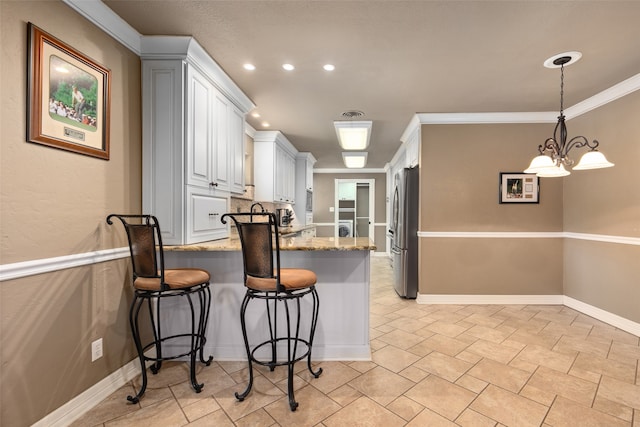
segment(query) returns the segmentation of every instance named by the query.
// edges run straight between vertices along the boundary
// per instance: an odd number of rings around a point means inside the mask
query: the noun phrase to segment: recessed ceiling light
[[[270,127],[270,124],[267,122],[262,122],[262,126],[265,127]]]
[[[323,69],[327,71],[331,71],[335,70],[335,66],[331,64],[325,64],[323,67]]]
[[[260,116],[261,115],[257,112],[253,112],[252,114],[251,112],[251,116],[255,118],[259,118]]]
[[[366,164],[368,152],[343,152],[342,155],[344,163],[347,168],[363,168]]]
[[[364,150],[369,144],[370,136],[372,125],[372,121],[334,121],[334,125],[340,146],[347,150]]]
[[[282,68],[288,71],[291,71],[295,69],[294,65],[287,63],[286,63],[282,65]]]
[[[254,65],[250,63],[246,63],[242,65],[245,70],[251,71],[254,71],[256,69],[255,65]]]

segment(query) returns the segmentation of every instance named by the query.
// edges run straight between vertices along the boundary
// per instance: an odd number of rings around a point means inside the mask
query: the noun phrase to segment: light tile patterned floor
[[[167,364],[158,375],[150,375],[149,389],[139,405],[128,404],[124,398],[133,391],[131,383],[120,389],[76,422],[73,426],[327,426],[617,426],[640,427],[640,339],[564,306],[502,305],[423,305],[398,298],[391,286],[391,272],[386,258],[373,258],[371,279],[371,362],[320,362],[324,372],[319,379],[312,378],[302,362],[296,366],[296,397],[300,405],[296,413],[289,412],[286,395],[286,372],[282,367],[272,373],[262,369],[255,381],[254,390],[244,402],[237,402],[233,393],[245,388],[247,371],[245,362],[214,362],[210,367],[199,367],[198,379],[206,385],[199,395],[189,387],[185,363]]]

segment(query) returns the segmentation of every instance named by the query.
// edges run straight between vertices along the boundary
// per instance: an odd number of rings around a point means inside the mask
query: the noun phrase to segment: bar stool
[[[142,373],[142,386],[135,396],[128,395],[127,400],[132,403],[138,403],[145,392],[147,385],[146,360],[155,362],[149,367],[153,374],[157,374],[165,360],[171,360],[190,356],[190,382],[196,393],[200,393],[204,384],[197,383],[195,367],[198,355],[201,362],[209,366],[212,360],[212,356],[205,360],[204,349],[211,297],[210,290],[210,275],[206,270],[191,268],[165,269],[163,248],[159,224],[153,215],[130,215],[110,214],[106,220],[109,225],[113,224],[112,218],[118,218],[123,224],[127,234],[132,262],[134,296],[130,309],[129,317],[131,330],[138,354]],[[190,309],[191,330],[187,332],[163,336],[162,330],[161,301],[173,297],[184,297]],[[145,300],[148,308],[150,325],[153,332],[153,341],[143,344],[140,334],[139,315]],[[187,341],[190,348],[179,354],[163,355],[163,345],[168,341],[183,347]],[[155,346],[155,357],[147,356],[144,352]]]
[[[234,394],[238,401],[243,401],[251,391],[253,380],[253,363],[268,367],[272,371],[278,366],[288,366],[288,398],[291,411],[295,411],[299,405],[295,400],[293,384],[295,362],[306,358],[308,370],[316,379],[322,374],[322,367],[315,372],[311,365],[311,353],[318,317],[319,299],[315,286],[318,276],[311,270],[280,267],[280,252],[278,228],[275,214],[267,212],[250,213],[228,213],[222,216],[221,221],[226,224],[226,219],[231,218],[236,226],[241,243],[244,268],[244,281],[246,292],[240,310],[241,324],[249,368],[249,382],[244,392]],[[254,299],[264,300],[266,304],[266,314],[269,330],[269,338],[251,348],[247,334],[246,315],[248,303]],[[310,330],[308,339],[300,338],[301,310],[301,299],[310,294],[312,306]],[[278,318],[277,314],[279,302],[284,305],[286,320],[286,334],[278,330],[277,324]],[[278,343],[286,343],[286,360],[278,360]],[[255,353],[262,349],[266,349],[271,353],[267,360]],[[289,305],[290,301],[295,303],[297,314],[293,320]],[[293,322],[295,322],[295,330],[292,335]]]

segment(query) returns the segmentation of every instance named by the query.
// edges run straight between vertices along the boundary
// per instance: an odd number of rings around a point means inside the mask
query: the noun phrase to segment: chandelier
[[[568,140],[568,135],[563,112],[564,78],[564,66],[577,61],[582,55],[578,52],[567,52],[550,58],[544,63],[547,68],[561,68],[560,93],[560,112],[553,136],[538,147],[539,155],[534,158],[524,173],[534,173],[540,177],[557,177],[566,176],[571,173],[564,168],[574,165],[574,161],[569,156],[569,152],[574,148],[586,147],[590,150],[583,155],[577,165],[571,169],[576,170],[582,170],[603,168],[615,166],[596,148],[600,145],[597,140],[589,141],[585,136],[576,136]]]

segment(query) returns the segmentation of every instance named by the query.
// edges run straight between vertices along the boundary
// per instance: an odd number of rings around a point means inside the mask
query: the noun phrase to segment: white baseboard
[[[507,305],[511,304],[524,305],[564,305],[603,322],[634,335],[640,337],[640,323],[635,322],[604,310],[564,295],[465,295],[419,294],[416,300],[417,304],[457,304],[462,305],[485,304],[503,304]]]
[[[140,365],[139,360],[136,356],[136,358],[77,396],[32,425],[32,427],[61,427],[68,426],[120,388],[140,374]],[[123,401],[123,405],[128,404]]]
[[[559,305],[563,304],[563,295],[458,295],[436,294],[418,294],[416,301],[419,304],[460,304],[464,305],[485,304],[528,304]]]
[[[564,295],[564,305],[603,322],[634,335],[640,337],[640,323],[635,322],[604,310]]]

